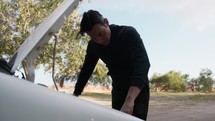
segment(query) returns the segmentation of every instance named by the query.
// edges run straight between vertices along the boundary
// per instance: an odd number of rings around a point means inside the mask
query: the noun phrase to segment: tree
[[[199,82],[197,78],[192,78],[188,83],[188,87],[191,88],[191,89],[194,93],[194,91],[199,91]]]
[[[106,68],[104,63],[100,60],[99,59],[97,66],[96,64],[96,68],[94,70],[92,75],[90,79],[91,80],[91,84],[95,85],[99,85],[109,87],[111,86],[111,80],[109,76],[107,76],[107,73],[108,69]]]
[[[54,9],[58,5],[60,1],[59,0],[55,2],[46,0],[42,2],[38,0],[39,1],[25,0],[12,0],[8,1],[0,1],[1,6],[0,7],[1,12],[0,15],[0,24],[1,28],[2,28],[0,33],[1,41],[1,47],[0,52],[1,52],[0,56],[3,56],[3,54],[8,60],[11,56],[18,48],[31,33],[32,33],[39,23],[41,23],[46,16]]]
[[[170,81],[170,87],[173,91],[178,92],[184,92],[186,91],[186,87],[188,78],[188,75],[187,74],[183,75],[182,74],[178,72],[170,71],[167,76],[169,77]]]
[[[1,40],[0,43],[0,58],[4,57],[7,61],[11,58],[13,54],[30,34],[34,31],[37,26],[44,20],[46,16],[50,14],[63,0],[12,0],[4,1],[0,0],[0,11],[1,9],[0,18],[0,24],[1,28],[0,35]],[[56,76],[56,80],[62,80],[62,77],[67,78],[73,77],[76,78],[84,59],[85,54],[86,46],[88,42],[88,37],[78,37],[76,36],[79,30],[79,25],[81,16],[76,9],[69,17],[56,35],[57,36],[56,59],[56,70],[55,68]],[[47,69],[44,71],[50,72],[52,67],[53,59],[52,61],[53,55],[53,48],[54,42],[52,38],[41,50],[39,55],[34,64],[37,69],[41,64]],[[105,66],[96,66],[102,68]],[[96,76],[98,75],[96,71]]]
[[[161,74],[154,73],[151,79],[150,80],[151,85],[155,88],[156,91],[159,91],[166,90],[167,92],[168,88],[166,87],[169,87],[168,82],[169,84],[168,80],[169,81],[165,75],[161,75]]]
[[[212,77],[213,73],[211,70],[206,68],[207,69],[203,69],[200,71],[200,75],[198,79],[198,80],[200,91],[207,92],[211,92],[212,90],[213,85],[214,81]]]
[[[161,92],[163,90],[166,91],[183,92],[186,91],[186,87],[188,78],[189,76],[186,74],[184,74],[184,75],[179,72],[171,71],[163,75],[153,75],[151,80],[150,81],[152,85],[153,83],[158,90],[159,87]]]

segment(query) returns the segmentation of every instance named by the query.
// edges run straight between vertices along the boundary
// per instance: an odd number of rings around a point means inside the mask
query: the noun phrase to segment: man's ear
[[[104,24],[107,26],[109,26],[109,22],[107,18],[104,18]]]

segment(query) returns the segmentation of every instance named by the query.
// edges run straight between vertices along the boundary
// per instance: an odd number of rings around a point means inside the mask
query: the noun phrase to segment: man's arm
[[[147,53],[144,46],[141,38],[137,31],[134,29],[130,29],[128,32],[127,36],[129,45],[129,53],[131,61],[132,69],[132,75],[131,79],[132,79],[131,85],[128,91],[127,96],[123,105],[121,109],[121,111],[125,112],[129,114],[132,114],[135,100],[143,88],[148,88],[145,86],[148,86],[148,73],[150,65]]]
[[[84,63],[80,73],[78,77],[77,83],[76,83],[74,92],[73,93],[74,96],[79,96],[82,92],[86,84],[92,73],[94,69],[96,64],[97,64],[99,58],[93,54],[92,49],[94,48],[90,45],[90,41],[87,48],[87,54],[86,54]]]
[[[129,114],[132,114],[134,105],[134,102],[136,98],[140,92],[140,89],[138,87],[132,86],[129,88],[128,94],[127,92],[127,96],[123,105],[121,109],[121,111]]]
[[[142,90],[146,86],[149,84],[148,76],[148,72],[150,67],[150,64],[146,50],[142,40],[138,32],[137,32],[134,28],[129,30],[127,35],[129,40],[128,39],[129,47],[129,52],[132,68],[132,75],[131,80],[132,78],[131,86],[133,86],[137,87]]]

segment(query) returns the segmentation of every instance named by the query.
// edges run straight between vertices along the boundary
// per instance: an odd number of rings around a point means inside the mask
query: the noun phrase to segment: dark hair
[[[90,11],[84,12],[83,17],[81,21],[80,28],[80,32],[77,34],[82,34],[80,35],[84,36],[86,32],[91,30],[95,24],[104,24],[104,19],[102,15],[97,11],[93,10],[88,10]]]

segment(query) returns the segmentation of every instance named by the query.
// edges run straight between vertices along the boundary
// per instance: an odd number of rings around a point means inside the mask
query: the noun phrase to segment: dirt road
[[[164,94],[159,95],[155,94],[152,94],[150,98],[150,102],[148,116],[148,120],[146,121],[215,121],[215,95],[191,95],[171,94]],[[83,96],[82,98],[96,103],[102,105],[109,107],[111,107],[111,99],[109,98],[97,98],[93,97]]]
[[[167,96],[161,97],[152,96],[151,99],[149,109],[148,117],[148,121],[215,121],[215,100],[205,99],[189,99],[188,97],[178,96],[180,97],[173,96],[167,97],[169,98],[165,97]]]

